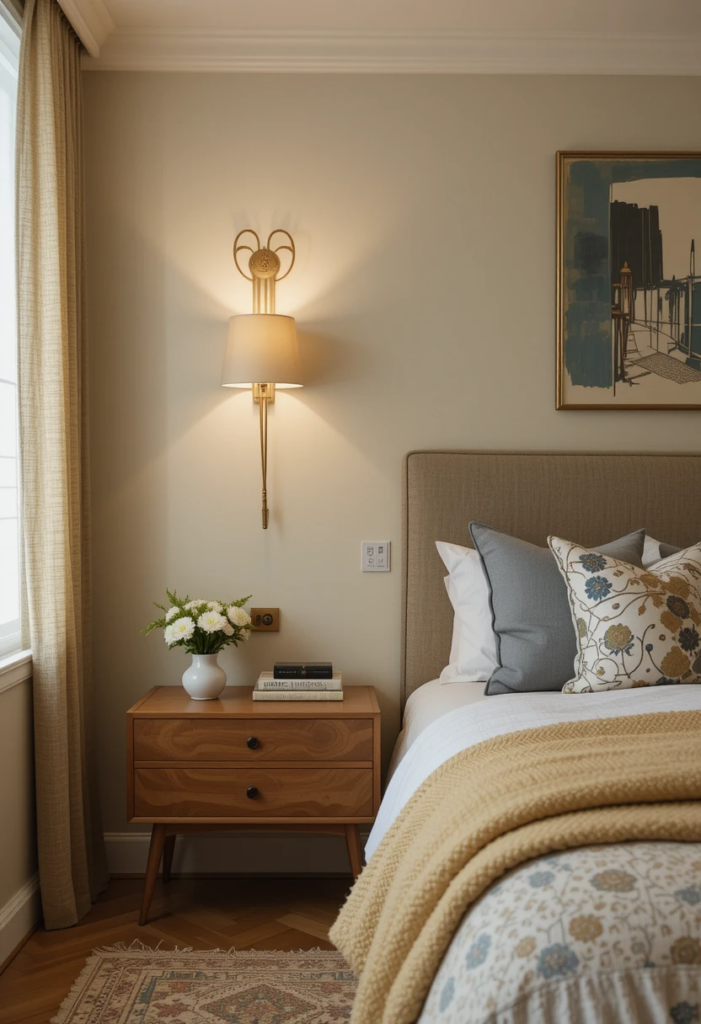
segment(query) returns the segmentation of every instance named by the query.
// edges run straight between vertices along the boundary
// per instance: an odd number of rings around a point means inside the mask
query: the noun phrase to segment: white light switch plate
[[[390,556],[391,552],[391,542],[387,541],[378,541],[374,542],[361,542],[361,568],[363,572],[389,572],[391,568]]]

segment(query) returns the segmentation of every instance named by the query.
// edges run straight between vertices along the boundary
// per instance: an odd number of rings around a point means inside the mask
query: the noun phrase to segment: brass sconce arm
[[[268,403],[274,399],[274,384],[258,384],[259,397],[256,399],[259,403],[260,444],[261,452],[262,478],[262,528],[267,530],[269,521],[269,510],[267,504],[267,450],[268,428]],[[272,389],[272,395],[269,390]]]

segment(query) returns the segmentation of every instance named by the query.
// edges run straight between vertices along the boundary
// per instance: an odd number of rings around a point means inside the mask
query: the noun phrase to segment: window
[[[17,377],[16,292],[14,203],[15,181],[15,118],[19,45],[18,27],[12,15],[0,0],[0,658],[20,649],[20,534],[18,480]]]

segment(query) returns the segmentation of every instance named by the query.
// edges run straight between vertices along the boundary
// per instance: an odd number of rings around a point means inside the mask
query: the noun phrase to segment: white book
[[[331,679],[275,679],[273,672],[265,671],[260,674],[255,690],[263,691],[294,691],[298,690],[327,692],[342,690],[342,673],[336,672]]]
[[[316,702],[333,701],[342,701],[344,697],[343,690],[309,690],[305,691],[297,690],[262,690],[254,689],[252,696],[253,701],[312,701]]]

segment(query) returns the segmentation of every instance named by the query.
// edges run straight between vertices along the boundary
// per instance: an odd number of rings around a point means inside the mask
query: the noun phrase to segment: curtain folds
[[[17,221],[20,455],[24,551],[24,644],[33,651],[35,755],[40,883],[46,928],[72,926],[86,913],[107,875],[96,782],[91,671],[88,421],[84,265],[85,261],[82,144],[81,46],[55,0],[26,0],[20,59],[17,123]]]

